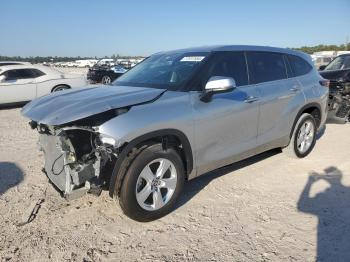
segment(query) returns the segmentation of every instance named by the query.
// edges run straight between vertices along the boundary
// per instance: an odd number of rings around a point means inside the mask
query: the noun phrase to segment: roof
[[[34,65],[30,64],[26,64],[24,65],[8,65],[0,67],[0,72],[3,72],[8,70],[19,69],[28,69],[26,68],[33,69],[38,69],[46,73],[55,74],[64,74],[61,72],[46,66]]]
[[[306,59],[311,59],[309,55],[305,53],[286,48],[281,48],[266,46],[241,45],[217,45],[213,46],[206,46],[189,48],[181,49],[170,51],[169,52],[169,53],[183,52],[209,52],[230,51],[257,51],[274,52],[288,54],[300,56]],[[161,53],[168,53],[168,52],[160,52]]]
[[[23,65],[30,65],[32,64],[28,62],[18,61],[0,61],[0,64],[13,63],[17,63]]]

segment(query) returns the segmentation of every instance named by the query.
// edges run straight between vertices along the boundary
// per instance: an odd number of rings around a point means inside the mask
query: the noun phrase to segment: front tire
[[[313,149],[315,145],[316,141],[316,130],[317,132],[316,122],[313,116],[307,113],[303,113],[298,120],[295,126],[290,142],[288,146],[282,149],[283,152],[290,157],[295,158],[303,158],[307,156]]]
[[[128,168],[120,190],[119,202],[122,209],[125,214],[132,219],[142,222],[152,221],[168,214],[174,209],[176,202],[183,188],[185,177],[183,163],[181,158],[175,149],[171,148],[164,150],[161,144],[153,144],[140,151],[131,162]]]

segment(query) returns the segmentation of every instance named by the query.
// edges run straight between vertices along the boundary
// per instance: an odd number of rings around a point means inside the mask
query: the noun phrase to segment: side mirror
[[[322,65],[319,67],[319,71],[321,71],[325,69],[326,67],[326,65]]]
[[[200,98],[201,101],[206,102],[210,102],[212,97],[215,93],[222,93],[229,92],[235,89],[236,88],[236,84],[234,79],[230,77],[216,76],[212,76],[208,81],[205,86],[205,89],[203,93]]]
[[[5,75],[0,75],[0,83],[5,81],[6,77]]]

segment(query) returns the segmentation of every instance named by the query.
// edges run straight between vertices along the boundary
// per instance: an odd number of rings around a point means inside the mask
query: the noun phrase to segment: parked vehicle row
[[[186,181],[218,168],[274,148],[283,148],[284,153],[296,158],[303,158],[311,152],[316,142],[316,133],[324,127],[327,115],[328,81],[321,77],[306,54],[286,49],[251,46],[216,46],[157,53],[119,77],[111,86],[97,87],[53,94],[36,99],[22,109],[23,115],[31,119],[30,125],[40,133],[40,144],[45,156],[45,174],[67,199],[81,196],[88,191],[98,193],[102,186],[107,186],[111,197],[117,197],[124,213],[131,218],[140,221],[150,221],[161,217],[172,211]]]
[[[94,65],[99,61],[94,59],[90,59],[88,60],[79,60],[67,62],[56,62],[50,65],[57,67],[69,67],[86,68],[90,68],[94,66]]]
[[[82,87],[87,85],[86,79],[80,75],[66,74],[50,68],[49,67],[33,65],[26,63],[7,65],[0,65],[0,90],[1,94],[0,99],[0,105],[5,106],[13,104],[27,102],[34,99],[52,92],[78,87]]]
[[[45,63],[45,65],[59,67],[68,67],[87,68],[91,68],[94,66],[104,66],[109,67],[119,65],[123,67],[128,69],[134,66],[138,63],[142,61],[144,59],[136,59],[132,58],[128,59],[115,59],[105,58],[100,60],[94,59],[88,59],[65,62]]]

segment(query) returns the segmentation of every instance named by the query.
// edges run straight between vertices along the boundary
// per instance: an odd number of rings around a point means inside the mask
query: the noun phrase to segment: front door
[[[247,68],[245,56],[243,52],[219,52],[214,54],[207,67],[201,74],[203,86],[211,76],[219,76],[232,77],[236,82],[237,88],[230,92],[221,94],[215,94],[210,102],[205,103],[199,99],[201,92],[191,92],[194,113],[195,129],[195,140],[196,150],[195,154],[197,166],[197,173],[201,174],[217,168],[231,163],[243,157],[251,155],[256,146],[256,142],[259,110],[258,95],[256,87],[248,84]]]

